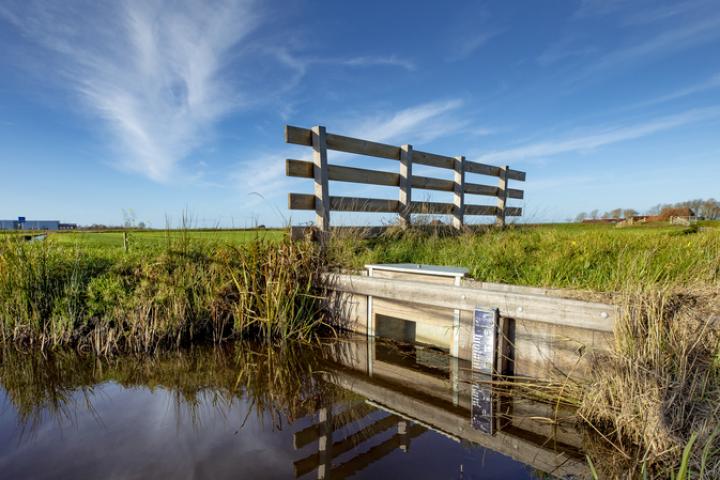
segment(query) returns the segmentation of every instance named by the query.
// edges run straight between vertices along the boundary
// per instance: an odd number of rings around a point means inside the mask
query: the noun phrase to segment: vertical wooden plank
[[[330,226],[330,206],[328,174],[328,166],[326,136],[326,130],[324,126],[314,126],[312,129],[313,157],[314,169],[314,185],[316,220],[316,225],[322,233],[329,232]]]
[[[505,227],[505,212],[507,200],[507,186],[508,182],[507,177],[507,172],[510,166],[500,167],[500,172],[498,186],[498,199],[497,204],[498,208],[496,216],[496,226]]]
[[[409,227],[411,223],[410,207],[412,199],[412,187],[411,183],[412,175],[412,146],[407,144],[400,147],[400,176],[399,183],[400,191],[399,195],[400,209],[400,220],[403,227]]]
[[[500,315],[497,330],[496,343],[497,341],[496,358],[496,363],[495,374],[502,376],[512,376],[514,372],[513,364],[514,350],[513,352],[514,336],[514,320]]]
[[[450,380],[452,388],[453,396],[453,405],[457,406],[459,404],[460,396],[460,372],[459,359],[456,355],[449,358],[449,371]]]
[[[465,157],[463,156],[456,157],[454,173],[454,194],[453,201],[454,205],[453,220],[453,225],[457,230],[462,229],[464,222],[464,215],[465,203],[464,199],[465,179]]]

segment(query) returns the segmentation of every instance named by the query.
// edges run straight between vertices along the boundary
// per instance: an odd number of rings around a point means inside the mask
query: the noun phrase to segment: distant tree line
[[[691,208],[697,216],[713,220],[720,219],[720,201],[711,198],[706,200],[700,199],[693,200],[671,204],[659,204],[651,208],[647,213],[651,215],[658,215],[667,210],[681,208]]]
[[[661,216],[674,210],[682,208],[689,208],[693,210],[696,216],[714,220],[720,219],[720,201],[712,199],[698,199],[675,203],[663,204],[659,204],[652,207],[645,213],[648,215],[656,215]],[[640,214],[637,210],[630,208],[618,208],[602,213],[596,209],[589,212],[582,212],[577,215],[575,220],[578,222],[589,219],[629,218]]]
[[[136,224],[130,224],[124,223],[120,225],[104,224],[100,224],[96,223],[84,226],[79,226],[78,229],[81,230],[125,230],[130,229],[137,230],[141,230],[149,228],[144,222],[139,222]]]
[[[637,210],[630,208],[622,209],[624,208],[617,208],[612,210],[602,213],[597,209],[593,210],[589,213],[583,212],[579,213],[576,217],[576,222],[581,222],[586,219],[596,219],[619,218],[627,218],[640,214]]]

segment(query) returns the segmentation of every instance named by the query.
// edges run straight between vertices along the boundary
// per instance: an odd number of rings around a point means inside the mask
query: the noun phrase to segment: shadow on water
[[[576,429],[573,412],[557,405],[537,402],[488,384],[459,361],[430,348],[344,338],[317,345],[293,344],[273,348],[244,342],[228,348],[196,349],[153,357],[124,357],[102,359],[66,352],[44,357],[7,350],[2,352],[0,378],[0,470],[5,478],[165,477],[192,478],[372,478],[590,478],[581,448],[583,437]]]

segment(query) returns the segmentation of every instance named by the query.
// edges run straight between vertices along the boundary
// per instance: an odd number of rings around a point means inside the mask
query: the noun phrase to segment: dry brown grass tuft
[[[610,448],[593,461],[598,470],[606,470],[602,478],[635,477],[667,478],[681,466],[683,450],[693,437],[697,438],[690,452],[687,472],[695,473],[694,478],[720,478],[720,452],[714,434],[720,427],[720,292],[713,290],[691,292],[645,291],[627,296],[625,313],[616,326],[614,352],[597,365],[593,382],[585,393],[580,413],[597,433],[601,434]]]

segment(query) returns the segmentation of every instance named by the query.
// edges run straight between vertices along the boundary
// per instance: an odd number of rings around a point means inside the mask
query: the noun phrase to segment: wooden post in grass
[[[459,230],[462,229],[464,222],[464,217],[465,203],[464,199],[465,183],[465,171],[464,169],[465,159],[464,155],[456,157],[454,172],[454,192],[453,201],[454,205],[453,216],[453,227]]]
[[[504,227],[506,223],[506,206],[508,189],[507,188],[508,181],[507,174],[509,166],[500,167],[498,187],[498,195],[496,219],[496,225],[500,227]]]
[[[412,200],[412,146],[405,144],[400,147],[400,171],[399,184],[400,190],[399,194],[400,210],[400,217],[403,228],[408,228],[411,224],[411,217],[410,208]]]
[[[123,248],[125,253],[129,252],[128,251],[128,236],[127,231],[123,231]]]
[[[330,206],[327,151],[326,136],[326,130],[324,126],[314,126],[312,130],[313,164],[315,204],[316,218],[316,224],[323,239],[330,230]]]

